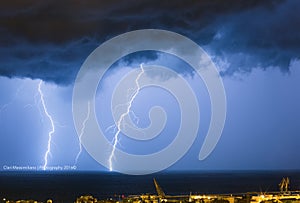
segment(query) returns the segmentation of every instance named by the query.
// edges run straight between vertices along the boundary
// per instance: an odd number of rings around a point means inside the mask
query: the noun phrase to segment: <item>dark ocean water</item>
[[[34,199],[40,201],[44,201],[50,198],[55,202],[74,202],[77,196],[90,194],[99,199],[104,199],[118,195],[143,194],[147,193],[156,194],[153,182],[154,177],[163,189],[166,194],[174,195],[175,194],[189,194],[190,192],[199,194],[218,193],[226,194],[231,193],[259,192],[274,191],[278,191],[278,185],[283,177],[289,177],[291,181],[291,190],[300,190],[300,171],[220,171],[218,172],[178,172],[160,173],[142,176],[132,176],[113,173],[20,173],[0,173],[0,199],[6,198],[14,200],[21,199]]]

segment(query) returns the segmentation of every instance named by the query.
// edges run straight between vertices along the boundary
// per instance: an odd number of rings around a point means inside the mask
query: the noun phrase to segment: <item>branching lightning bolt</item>
[[[121,131],[121,126],[125,118],[130,114],[131,110],[132,104],[134,100],[138,94],[141,88],[139,82],[138,82],[144,71],[143,65],[142,64],[140,65],[141,71],[135,80],[136,88],[133,94],[129,99],[130,99],[128,103],[126,104],[128,105],[126,110],[127,111],[122,114],[121,114],[119,119],[116,124],[116,131],[113,140],[113,148],[109,157],[109,161],[108,159],[109,165],[109,170],[111,171],[113,170],[113,166],[112,161],[113,160],[117,144],[118,144],[119,136],[119,135]]]
[[[9,102],[5,104],[0,107],[0,114],[5,110],[12,104],[16,101],[14,100],[18,100],[17,99],[19,95],[19,94],[24,87],[25,83],[21,84],[16,91],[15,95],[13,97]]]
[[[90,102],[88,102],[88,110],[87,115],[82,124],[82,126],[79,137],[79,151],[76,157],[75,162],[75,166],[76,166],[80,155],[82,152],[82,145],[81,143],[83,134],[84,134],[86,126],[86,122],[87,122],[90,116]]]
[[[46,170],[48,163],[48,157],[51,153],[51,148],[52,136],[55,131],[55,127],[54,122],[50,114],[49,113],[45,103],[44,96],[44,95],[41,88],[42,82],[41,80],[38,85],[38,91],[40,96],[40,100],[45,114],[46,116],[49,120],[51,124],[51,129],[48,134],[47,150],[46,151],[44,157],[44,161],[43,170]]]

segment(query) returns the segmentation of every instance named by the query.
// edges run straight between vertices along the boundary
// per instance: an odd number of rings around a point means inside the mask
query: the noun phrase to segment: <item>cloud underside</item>
[[[275,67],[287,72],[292,61],[300,59],[300,1],[294,0],[285,1],[281,0],[274,1],[254,0],[245,1],[239,0],[225,1],[221,0],[183,1],[106,1],[70,1],[64,0],[58,1],[41,1],[33,0],[24,2],[20,0],[11,2],[0,3],[0,44],[0,75],[8,77],[19,77],[38,78],[42,80],[59,84],[71,84],[74,80],[79,69],[84,60],[95,48],[108,39],[128,31],[151,28],[158,29],[164,29],[180,33],[195,41],[207,51],[221,68],[224,74],[229,75],[236,73],[250,72],[254,68],[265,69],[269,67]],[[151,55],[147,60],[154,60],[155,56]]]

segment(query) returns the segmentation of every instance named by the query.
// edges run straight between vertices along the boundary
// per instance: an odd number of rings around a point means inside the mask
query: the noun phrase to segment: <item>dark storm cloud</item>
[[[79,40],[67,43],[63,46],[59,46],[55,44],[34,44],[22,41],[15,44],[10,45],[10,47],[0,47],[0,61],[1,59],[0,75],[12,78],[17,77],[24,78],[41,79],[45,81],[53,82],[62,85],[66,85],[72,83],[81,65],[90,52],[95,48],[95,42],[92,40],[87,38],[83,38]]]
[[[247,72],[256,67],[264,68],[275,66],[287,71],[291,60],[299,59],[300,37],[300,19],[298,15],[300,11],[300,2],[296,0],[284,1],[277,0],[272,1],[254,0],[245,1],[239,0],[225,1],[221,0],[183,1],[108,1],[72,1],[68,0],[52,1],[39,1],[35,0],[25,1],[0,2],[0,60],[0,74],[9,77],[22,77],[37,78],[60,84],[67,84],[72,83],[81,65],[92,50],[106,40],[125,32],[138,29],[155,28],[171,30],[187,36],[198,43],[217,59],[226,61],[229,65],[223,73],[230,74],[237,72]],[[149,60],[155,59],[155,55],[149,55]]]
[[[218,19],[215,24],[218,29],[214,37],[214,39],[210,44],[210,48],[215,55],[228,61],[230,65],[225,71],[225,74],[232,74],[236,72],[250,72],[252,68],[258,67],[259,68],[265,69],[269,67],[277,67],[284,71],[288,71],[291,62],[300,58],[300,18],[298,14],[300,11],[300,1],[287,1],[275,6],[259,7],[254,8],[247,11],[234,14],[229,14],[222,19]]]

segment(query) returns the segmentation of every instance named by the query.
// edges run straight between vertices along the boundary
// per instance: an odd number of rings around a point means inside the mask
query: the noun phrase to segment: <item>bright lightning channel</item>
[[[119,119],[116,124],[117,131],[116,132],[114,136],[113,143],[113,148],[109,157],[109,161],[108,159],[109,165],[109,170],[112,171],[113,169],[112,160],[113,160],[117,144],[118,144],[119,136],[119,135],[121,131],[121,127],[122,123],[126,117],[127,116],[130,114],[131,110],[132,104],[134,100],[138,94],[141,88],[139,82],[138,82],[140,78],[144,72],[143,64],[140,65],[141,71],[135,80],[136,87],[137,87],[130,99],[126,110],[127,111],[122,114],[121,114]]]
[[[88,102],[88,109],[86,117],[83,122],[82,125],[82,126],[79,136],[79,151],[76,157],[75,162],[75,166],[77,165],[80,154],[81,156],[82,150],[82,145],[81,143],[83,134],[84,134],[86,126],[86,122],[87,122],[90,116],[90,102]]]
[[[40,81],[38,85],[38,91],[40,96],[40,100],[42,104],[44,112],[46,116],[49,120],[51,124],[51,129],[48,134],[48,138],[47,149],[44,156],[44,161],[43,170],[46,170],[48,163],[48,157],[51,153],[51,149],[52,135],[53,135],[55,131],[55,127],[54,122],[51,115],[49,113],[45,103],[44,96],[44,95],[41,88],[42,84],[42,81]]]

